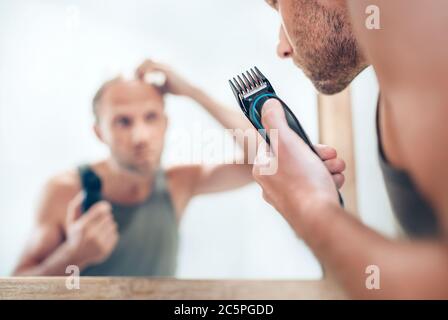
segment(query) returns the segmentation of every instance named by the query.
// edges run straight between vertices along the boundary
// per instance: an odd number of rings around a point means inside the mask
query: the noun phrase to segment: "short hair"
[[[95,94],[92,100],[92,110],[95,118],[95,122],[99,120],[98,110],[98,106],[104,93],[108,87],[109,88],[112,85],[121,81],[122,81],[122,77],[120,76],[115,77],[115,78],[108,80],[102,84]]]

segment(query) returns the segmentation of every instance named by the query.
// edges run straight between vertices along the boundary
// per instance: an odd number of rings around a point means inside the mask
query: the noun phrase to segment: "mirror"
[[[80,233],[72,224],[86,216],[72,208],[71,217],[68,203],[76,203],[81,207],[79,166],[86,164],[102,179],[102,199],[111,203],[118,229],[117,240],[105,218],[103,224],[89,230],[97,236],[104,231],[106,239],[90,241],[78,255],[92,255],[88,258],[78,256],[83,275],[146,275],[217,279],[318,279],[323,275],[318,261],[278,213],[263,200],[260,187],[254,183],[237,181],[251,170],[224,171],[218,176],[199,175],[205,180],[196,181],[201,166],[215,167],[244,154],[221,122],[239,123],[236,115],[245,120],[228,85],[228,79],[256,65],[267,75],[279,94],[299,118],[312,141],[317,141],[316,93],[309,81],[288,62],[276,58],[276,47],[280,22],[276,13],[261,0],[236,1],[170,0],[158,1],[83,0],[51,2],[9,1],[0,3],[1,50],[0,101],[0,195],[0,276],[10,276],[22,261],[22,272],[37,275],[42,269],[30,267],[45,263],[50,256],[64,265],[71,261],[66,243],[79,241]],[[148,59],[168,66],[173,78],[181,75],[181,94],[161,93],[168,89],[135,78],[136,69]],[[23,263],[23,256],[33,249],[42,253]],[[107,261],[117,266],[111,269],[96,267]],[[98,97],[94,116],[92,101],[96,93]],[[176,80],[160,77],[161,84]],[[46,267],[55,275],[62,271]],[[215,115],[224,106],[228,112]],[[236,150],[229,158],[228,150]],[[98,212],[108,211],[105,205]],[[155,66],[145,64],[149,71]]]

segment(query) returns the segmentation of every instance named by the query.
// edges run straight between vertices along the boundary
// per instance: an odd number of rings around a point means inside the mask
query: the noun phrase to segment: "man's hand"
[[[327,145],[318,144],[313,146],[314,147],[326,168],[331,173],[333,181],[338,189],[342,188],[345,181],[345,177],[343,173],[346,167],[345,161],[337,157],[337,150]]]
[[[325,146],[315,146],[321,160],[305,143],[287,124],[283,109],[277,100],[271,99],[266,102],[262,110],[262,122],[267,131],[274,129],[278,129],[278,139],[271,139],[271,148],[274,154],[266,157],[266,146],[260,146],[253,170],[254,179],[263,187],[263,197],[279,211],[289,223],[296,225],[306,213],[308,205],[318,202],[329,202],[338,205],[338,198],[336,187],[341,187],[344,181],[342,172],[345,168],[345,163],[337,157],[335,149]],[[272,157],[275,157],[278,164],[277,171],[274,175],[261,175],[263,166],[271,166],[265,161],[273,161]]]
[[[66,232],[67,242],[70,246],[73,259],[81,268],[91,264],[96,264],[104,261],[112,252],[118,241],[119,235],[117,230],[117,226],[111,212],[111,207],[109,203],[105,201],[101,201],[93,205],[85,214],[81,215],[81,204],[84,196],[80,193],[70,203],[67,211]]]
[[[145,60],[137,69],[135,74],[136,78],[143,81],[145,76],[145,74],[153,72],[162,72],[166,76],[166,80],[165,84],[161,88],[163,93],[170,93],[175,95],[191,97],[195,92],[197,88],[176,73],[168,66],[163,64],[157,63],[151,60]]]

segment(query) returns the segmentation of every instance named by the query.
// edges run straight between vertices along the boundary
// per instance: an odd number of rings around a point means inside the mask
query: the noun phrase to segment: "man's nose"
[[[132,134],[132,138],[133,142],[135,145],[140,144],[146,142],[149,138],[151,133],[150,132],[149,128],[143,124],[136,124],[133,129]]]
[[[284,59],[289,58],[291,57],[293,53],[293,49],[287,37],[283,26],[280,27],[279,37],[279,41],[277,47],[277,54],[280,58]]]

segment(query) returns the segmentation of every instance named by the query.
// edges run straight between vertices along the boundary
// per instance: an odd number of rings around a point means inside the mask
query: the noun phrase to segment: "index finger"
[[[337,157],[337,153],[335,149],[329,146],[321,144],[315,144],[314,147],[320,158],[324,161],[336,158]]]

